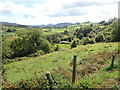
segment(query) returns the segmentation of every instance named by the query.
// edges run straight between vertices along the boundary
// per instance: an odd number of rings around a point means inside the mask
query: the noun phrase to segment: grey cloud
[[[81,7],[85,7],[94,6],[101,6],[110,4],[114,4],[117,2],[88,2],[82,1],[84,2],[78,1],[71,3],[66,4],[68,3],[63,4],[62,6],[62,10],[60,11],[59,9],[59,11],[49,15],[47,16],[54,17],[67,16],[76,16],[85,15],[89,12],[87,10],[81,9]]]
[[[12,14],[12,11],[8,10],[0,10],[0,14]]]
[[[78,16],[87,14],[87,11],[86,10],[77,8],[78,9],[74,8],[72,8],[70,9],[62,10],[55,13],[51,15],[49,15],[47,16],[54,17],[67,16]]]
[[[93,6],[93,5],[98,6],[106,5],[111,4],[115,4],[117,2],[78,2],[80,1],[69,4],[64,4],[63,7],[65,9],[76,7],[80,7]]]
[[[35,18],[35,16],[28,14],[24,14],[23,17],[28,18]]]

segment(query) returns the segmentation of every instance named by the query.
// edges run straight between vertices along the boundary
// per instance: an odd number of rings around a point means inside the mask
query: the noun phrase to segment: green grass
[[[43,77],[46,71],[49,71],[54,72],[60,68],[63,68],[69,71],[70,70],[72,69],[72,66],[70,66],[71,61],[72,63],[72,58],[74,54],[77,54],[78,56],[77,62],[79,63],[83,58],[88,57],[91,55],[103,53],[108,52],[112,52],[117,49],[117,43],[98,43],[91,45],[79,46],[76,48],[70,49],[63,51],[58,51],[48,54],[33,58],[29,58],[25,60],[11,63],[9,64],[4,65],[5,70],[4,77],[5,78],[9,81],[12,82],[19,82],[22,78],[22,80],[26,79],[30,79],[35,77],[35,71],[39,77]],[[76,66],[78,67],[81,65]]]
[[[11,32],[2,31],[2,35],[5,36],[15,36],[16,34],[17,33]]]
[[[99,28],[104,28],[106,26],[99,26]]]
[[[100,70],[93,74],[80,79],[80,81],[78,78],[75,84],[75,86],[79,86],[80,83],[87,82],[91,84],[92,86],[92,88],[109,88],[117,84],[119,82],[117,81],[118,75],[118,61],[116,58],[114,65],[113,70],[107,71],[107,68],[110,66],[111,62],[106,63],[103,67],[102,65],[102,68]]]
[[[70,44],[57,44],[53,47],[57,47],[55,46],[59,45],[60,50],[66,50],[70,49]]]

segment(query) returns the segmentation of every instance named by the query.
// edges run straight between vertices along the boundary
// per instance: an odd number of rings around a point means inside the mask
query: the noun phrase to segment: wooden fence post
[[[47,81],[48,79],[50,86],[52,83],[52,78],[50,72],[46,72],[46,73]]]
[[[115,54],[112,55],[111,67],[113,67],[114,66]]]
[[[74,55],[73,60],[73,71],[72,75],[73,73],[72,78],[72,82],[75,83],[76,73],[76,65],[77,55]]]

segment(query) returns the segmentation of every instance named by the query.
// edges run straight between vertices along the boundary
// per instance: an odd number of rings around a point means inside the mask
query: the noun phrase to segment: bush
[[[89,44],[94,44],[96,42],[94,38],[90,39],[89,40]]]
[[[85,81],[81,82],[78,82],[80,83],[76,86],[79,88],[87,89],[92,88],[93,88],[93,84],[89,81]]]
[[[13,32],[17,30],[14,29],[10,29],[6,30],[6,32]]]
[[[85,39],[85,37],[81,40],[83,40],[83,45],[85,45],[89,43],[89,37],[86,37]]]
[[[72,42],[72,37],[70,35],[68,38],[69,43],[70,42]]]
[[[74,40],[71,45],[71,48],[77,47],[77,43],[76,40]]]
[[[55,51],[59,51],[60,49],[59,45],[57,45],[54,50]]]
[[[113,28],[112,37],[112,41],[120,41],[120,19],[117,20],[117,21],[113,23]]]
[[[83,33],[79,33],[81,34],[77,37],[80,39],[84,38],[83,37]]]
[[[112,41],[112,37],[113,36],[110,35],[106,36],[106,40],[104,41],[108,42]]]
[[[2,45],[2,59],[10,58],[8,59],[12,58],[12,52],[13,52],[11,48],[10,47],[11,41],[5,40],[3,40]]]
[[[33,54],[29,54],[28,57],[34,57],[39,56],[45,54],[45,52],[41,50],[38,51]]]
[[[79,43],[81,45],[85,44],[84,43],[83,40],[80,40]]]
[[[30,54],[32,54],[39,50],[41,50],[45,52],[45,53],[49,53],[51,51],[50,47],[51,47],[50,43],[46,40],[45,39],[41,31],[35,30],[36,31],[32,31],[28,33],[26,34],[28,35],[25,35],[21,36],[14,40],[10,46],[13,51],[13,57],[26,56]]]
[[[50,34],[46,36],[46,39],[51,43],[58,43],[62,40],[59,39],[63,36],[62,35],[61,33],[56,33],[54,34]]]
[[[98,34],[95,39],[96,42],[101,42],[105,41],[105,38],[103,34]]]

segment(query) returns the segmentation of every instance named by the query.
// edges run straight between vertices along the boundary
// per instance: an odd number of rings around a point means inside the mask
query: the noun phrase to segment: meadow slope
[[[24,57],[24,60],[10,63],[8,64],[4,64],[3,67],[4,72],[3,75],[3,79],[6,81],[2,83],[4,87],[8,86],[8,82],[12,83],[11,84],[11,85],[16,83],[17,84],[21,82],[21,80],[29,80],[39,78],[45,78],[45,73],[48,71],[50,71],[54,78],[62,78],[58,80],[68,81],[71,82],[72,72],[72,61],[73,55],[77,54],[77,75],[76,82],[73,86],[72,84],[72,87],[82,88],[81,83],[89,87],[114,87],[114,85],[116,85],[118,81],[118,61],[116,57],[115,61],[115,64],[113,68],[109,71],[111,60],[112,54],[117,54],[118,46],[118,43],[95,43],[97,44],[80,45],[76,47],[78,48],[69,49],[58,51],[51,53],[43,55],[36,57],[28,57],[30,58]],[[38,85],[39,86],[34,86],[36,87],[40,86]],[[117,57],[118,55],[115,56]]]

